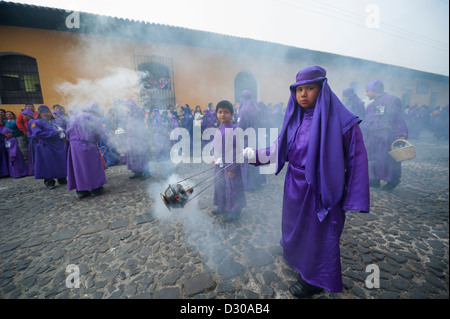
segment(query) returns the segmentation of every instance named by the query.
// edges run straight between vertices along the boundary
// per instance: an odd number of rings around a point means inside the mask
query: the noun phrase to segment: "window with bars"
[[[172,58],[158,56],[154,55],[150,56],[138,55],[134,55],[134,59],[135,69],[139,72],[140,84],[140,103],[143,108],[150,110],[155,107],[164,110],[170,105],[175,106],[175,95],[173,75],[173,63]]]
[[[39,75],[36,59],[28,56],[16,53],[0,53],[0,97],[1,99],[0,104],[10,104],[43,103],[43,100]]]

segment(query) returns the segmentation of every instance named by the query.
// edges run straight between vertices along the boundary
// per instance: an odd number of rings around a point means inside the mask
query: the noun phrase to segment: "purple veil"
[[[312,186],[316,196],[316,212],[319,220],[323,221],[330,209],[340,201],[344,193],[345,175],[345,168],[342,135],[360,120],[357,116],[348,111],[338,98],[332,91],[327,83],[326,70],[318,66],[308,66],[297,73],[295,83],[290,86],[291,95],[288,103],[282,129],[278,141],[278,161],[276,173],[277,175],[284,166],[287,155],[293,144],[296,133],[301,123],[303,109],[297,104],[295,88],[300,85],[316,82],[322,83],[322,87],[317,99],[309,138],[305,174],[307,182]]]

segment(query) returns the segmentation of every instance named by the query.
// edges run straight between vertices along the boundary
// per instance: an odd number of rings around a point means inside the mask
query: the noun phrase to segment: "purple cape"
[[[107,138],[100,120],[93,115],[86,112],[80,112],[71,117],[67,124],[67,137],[69,141],[69,148],[67,156],[67,190],[75,189],[79,191],[86,191],[95,189],[103,186],[106,182],[106,178],[101,158],[101,154],[98,148],[98,144],[101,139],[106,142]]]
[[[336,205],[343,196],[344,188],[344,157],[342,141],[342,135],[361,120],[349,111],[345,107],[331,90],[327,82],[325,69],[315,66],[311,66],[300,70],[296,77],[296,82],[290,86],[291,95],[287,106],[282,129],[278,141],[278,160],[276,174],[280,172],[287,159],[287,155],[293,144],[297,130],[300,125],[303,109],[297,104],[295,88],[300,85],[316,82],[322,82],[322,87],[317,99],[308,146],[306,173],[306,180],[315,190],[317,202],[317,213],[319,220],[323,220],[332,206]]]
[[[233,138],[233,145],[226,145],[225,132],[226,127],[234,129],[234,125],[230,123],[225,125],[220,125],[217,130],[213,140],[214,154],[215,158],[222,158],[223,165],[215,165],[214,176],[215,177],[214,190],[213,204],[218,206],[219,212],[229,212],[240,213],[242,209],[246,206],[246,201],[243,182],[241,172],[241,164],[235,164],[226,163],[226,159],[232,158],[234,163],[236,162],[236,137]],[[229,171],[235,174],[233,178],[228,177]],[[234,153],[226,155],[225,151],[232,152]],[[221,148],[219,147],[221,141]]]
[[[32,137],[36,139],[35,154],[35,179],[41,179],[64,178],[67,176],[67,167],[65,146],[65,142],[59,138],[59,134],[55,125],[55,120],[53,119],[49,122],[38,117],[33,123],[31,127],[32,131]]]

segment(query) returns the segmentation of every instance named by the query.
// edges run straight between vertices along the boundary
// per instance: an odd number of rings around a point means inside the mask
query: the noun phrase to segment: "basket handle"
[[[394,141],[391,146],[391,150],[394,150],[394,147],[395,143],[400,142],[405,142],[405,143],[409,145],[407,146],[412,146],[412,144],[408,141],[404,139],[398,139]]]

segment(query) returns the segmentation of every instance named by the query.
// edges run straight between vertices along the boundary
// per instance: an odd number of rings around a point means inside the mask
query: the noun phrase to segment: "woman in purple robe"
[[[401,173],[401,162],[397,162],[389,153],[392,143],[399,138],[406,139],[408,135],[408,131],[403,112],[400,99],[384,92],[384,83],[378,80],[374,80],[366,86],[366,95],[373,101],[367,106],[366,113],[366,120],[363,124],[364,137],[368,155],[369,165],[370,187],[380,187],[380,180],[387,181],[386,185],[383,186],[383,190],[392,190],[400,183]]]
[[[28,171],[27,165],[21,152],[18,145],[18,141],[13,135],[13,131],[7,127],[2,130],[2,132],[5,137],[5,146],[8,152],[8,162],[9,174],[11,177],[18,178],[23,177],[27,175]]]
[[[288,288],[295,297],[306,298],[325,289],[334,293],[343,291],[339,241],[344,226],[346,213],[353,211],[369,212],[370,200],[368,177],[367,154],[364,146],[362,134],[358,124],[360,119],[346,109],[329,87],[324,69],[317,66],[309,66],[299,71],[296,77],[296,82],[290,86],[290,98],[288,103],[281,133],[276,142],[268,149],[249,152],[245,150],[244,155],[252,158],[251,152],[256,158],[256,165],[268,163],[265,156],[269,154],[271,162],[276,161],[277,166],[276,175],[289,162],[285,179],[282,212],[282,238],[280,243],[283,248],[285,261],[299,274],[298,281]],[[265,161],[260,159],[264,155]]]
[[[218,118],[221,123],[217,129],[213,142],[213,146],[215,163],[214,178],[215,178],[213,204],[217,206],[217,210],[213,211],[213,214],[218,214],[223,215],[226,221],[232,221],[239,218],[242,210],[246,205],[246,201],[244,187],[241,172],[241,165],[236,157],[236,149],[243,149],[237,145],[238,142],[235,135],[232,139],[226,137],[226,133],[227,129],[231,130],[230,134],[236,127],[232,124],[233,106],[229,101],[224,100],[218,103],[216,107],[216,113]],[[237,154],[240,156],[240,152]]]
[[[131,98],[123,103],[128,107],[128,113],[126,125],[127,159],[127,169],[131,170],[134,174],[129,178],[148,179],[151,175],[149,164],[150,150],[149,133],[145,125],[145,112],[141,107],[136,104],[134,100]]]
[[[35,179],[44,179],[44,183],[48,189],[54,189],[56,183],[54,179],[57,178],[58,184],[62,185],[67,183],[67,166],[65,144],[65,134],[63,129],[57,125],[48,106],[42,104],[38,109],[38,116],[31,126],[32,133],[32,137],[36,139],[35,156]]]
[[[1,127],[0,125],[0,178],[9,176],[9,164],[8,151],[5,146],[5,137],[2,133],[4,128],[7,128],[5,127]],[[1,123],[1,118],[0,121]]]
[[[239,115],[236,126],[244,131],[250,129],[255,131],[256,141],[258,141],[258,128],[264,128],[264,125],[262,124],[261,115],[256,102],[252,97],[250,90],[244,90],[241,96],[241,100],[239,110]],[[244,185],[246,191],[252,191],[259,188],[266,182],[266,178],[264,174],[260,174],[259,168],[249,165],[248,159],[245,160],[241,168]],[[248,142],[244,141],[244,147],[248,146]]]
[[[67,190],[74,190],[75,188],[78,200],[91,195],[97,196],[103,193],[104,189],[103,185],[107,183],[98,143],[101,139],[107,143],[108,139],[101,122],[100,117],[102,113],[96,103],[83,107],[82,112],[79,112],[70,118],[67,124],[67,136],[69,143],[69,147],[67,157]]]

